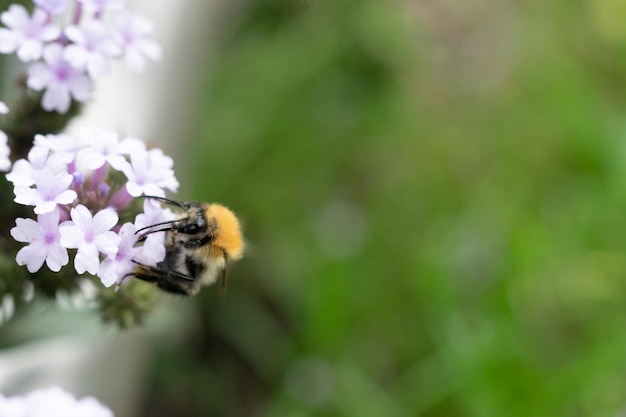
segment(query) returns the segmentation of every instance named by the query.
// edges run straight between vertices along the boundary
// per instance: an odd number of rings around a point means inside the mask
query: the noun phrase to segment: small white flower
[[[109,230],[118,222],[118,214],[110,208],[99,211],[92,217],[88,208],[83,205],[78,205],[70,211],[71,222],[61,223],[60,230],[61,237],[60,244],[67,248],[78,249],[75,259],[75,270],[80,274],[87,272],[94,275],[99,271],[99,252],[111,257],[116,255],[121,238],[114,232]]]
[[[68,39],[73,42],[66,47],[64,51],[64,58],[75,68],[82,70],[86,70],[90,77],[94,79],[107,74],[110,72],[109,58],[119,56],[122,51],[109,32],[103,22],[96,20],[90,20],[81,27],[73,25],[66,28],[65,33]]]
[[[72,395],[57,387],[52,387],[44,389],[39,389],[32,392],[25,396],[5,397],[0,393],[0,416],[6,417],[114,417],[113,412],[93,397],[85,397],[81,399],[77,399]]]
[[[142,141],[132,138],[127,138],[120,141],[117,133],[112,131],[100,130],[94,130],[92,131],[83,131],[81,135],[89,140],[90,146],[83,148],[76,157],[78,166],[90,169],[97,169],[108,162],[114,169],[121,170],[122,166],[127,163],[125,156],[137,152],[141,153],[145,151],[145,145]]]
[[[20,5],[12,4],[8,10],[0,15],[0,19],[7,28],[0,28],[0,53],[12,53],[17,51],[18,58],[24,62],[33,61],[42,57],[44,43],[58,39],[61,33],[60,27],[50,24],[46,12],[41,9],[35,9],[31,18],[27,12],[26,8]]]
[[[135,233],[135,226],[131,223],[125,223],[121,228],[118,234],[120,238],[117,253],[113,256],[109,256],[102,262],[98,271],[98,275],[106,288],[116,283],[120,283],[124,276],[132,271],[136,265],[133,261],[136,252],[138,248],[134,247],[138,237]]]
[[[46,168],[32,172],[32,177],[35,184],[35,188],[20,186],[14,188],[15,197],[14,201],[19,204],[35,206],[34,211],[37,215],[47,213],[55,209],[58,204],[64,205],[72,203],[77,198],[77,193],[69,188],[73,180],[73,176],[67,173],[59,172],[53,172],[51,169]]]
[[[24,159],[20,159],[14,163],[10,172],[6,176],[7,180],[13,183],[14,187],[28,187],[34,184],[34,179],[32,178],[32,174],[34,170],[32,164],[28,161]]]
[[[85,10],[98,13],[103,11],[107,9],[110,10],[122,10],[125,6],[126,0],[79,0]]]
[[[70,106],[72,98],[80,102],[86,102],[90,97],[94,87],[93,80],[82,71],[75,68],[63,57],[63,47],[58,44],[52,44],[45,47],[43,55],[45,63],[39,62],[34,64],[29,68],[28,73],[27,85],[31,88],[37,91],[45,90],[42,100],[42,106],[46,111],[51,111],[55,110],[59,113],[66,113]]]
[[[142,264],[150,265],[154,265],[165,258],[166,251],[164,243],[166,232],[158,232],[147,235],[141,247],[139,247],[135,255],[135,259]],[[177,216],[169,209],[163,208],[161,204],[147,198],[144,202],[144,212],[137,215],[135,219],[135,226],[137,230],[142,229],[157,224],[173,220]]]
[[[64,12],[67,6],[67,0],[34,0],[34,2],[37,6],[46,11],[52,15],[56,15],[60,14]]]
[[[178,189],[179,184],[175,177],[172,169],[173,161],[170,157],[164,155],[160,149],[152,149],[146,152],[134,153],[130,155],[131,162],[122,166],[122,170],[128,179],[126,187],[130,195],[137,197],[143,194],[150,195],[161,196],[165,196],[164,189],[166,188],[174,192]]]
[[[66,249],[60,245],[59,222],[59,214],[58,210],[54,210],[48,213],[39,215],[36,220],[20,218],[16,219],[16,227],[12,228],[10,232],[13,238],[19,242],[29,243],[29,245],[24,247],[17,253],[16,260],[19,265],[26,265],[29,272],[33,273],[39,270],[45,261],[50,270],[57,272],[70,261]]]
[[[153,26],[151,22],[142,17],[128,13],[120,13],[116,20],[116,31],[115,35],[119,44],[123,46],[125,55],[125,60],[128,67],[135,72],[143,72],[147,58],[157,62],[161,57],[161,49],[160,44],[146,37],[153,31]]]
[[[9,158],[10,153],[10,149],[8,145],[8,138],[6,134],[2,131],[0,131],[0,171],[5,172],[9,171],[11,168],[11,162]],[[5,103],[0,101],[0,114],[5,114],[9,112],[9,108],[7,107]]]
[[[5,172],[9,171],[11,168],[11,162],[9,157],[10,155],[10,149],[8,145],[8,138],[6,134],[2,131],[0,131],[0,171]]]
[[[144,201],[143,208],[144,212],[139,214],[135,218],[135,225],[137,229],[142,229],[157,224],[173,220],[176,216],[170,209],[164,208],[158,200],[146,198]],[[158,233],[154,233],[148,236],[158,235],[163,233],[161,237],[164,237],[164,232],[160,232]]]
[[[7,179],[12,182],[14,186],[30,186],[36,184],[33,175],[34,172],[46,168],[55,173],[65,172],[67,165],[61,154],[55,153],[51,154],[48,147],[39,145],[35,139],[35,144],[29,152],[27,160],[23,159],[16,161],[13,165],[11,172],[6,175]]]
[[[7,177],[14,185],[15,203],[33,206],[34,213],[39,215],[39,223],[29,219],[17,219],[16,226],[11,233],[16,240],[30,244],[20,250],[16,260],[31,271],[39,270],[45,261],[52,270],[57,271],[68,262],[64,256],[68,249],[75,249],[74,267],[79,274],[87,272],[100,277],[104,285],[109,286],[122,281],[125,274],[131,272],[135,266],[133,260],[149,265],[155,265],[165,257],[165,232],[150,234],[137,245],[136,229],[173,219],[174,213],[152,200],[144,200],[144,212],[136,216],[135,223],[124,224],[118,233],[111,230],[118,222],[117,210],[126,210],[133,199],[130,190],[137,194],[163,195],[165,188],[174,191],[179,186],[172,169],[174,161],[159,149],[146,150],[144,142],[133,138],[120,139],[116,133],[104,130],[89,131],[85,130],[76,135],[37,135],[27,158],[16,161]],[[129,178],[125,184],[114,170],[124,173]]]
[[[23,417],[27,415],[28,411],[28,406],[24,397],[18,396],[9,398],[5,397],[0,393],[0,415],[4,417]]]
[[[39,135],[35,135],[34,145],[43,147],[53,152],[53,156],[57,157],[57,155],[61,157],[61,159],[67,163],[71,163],[75,159],[78,152],[82,149],[90,145],[90,141],[82,135],[77,136],[65,134],[57,134]]]

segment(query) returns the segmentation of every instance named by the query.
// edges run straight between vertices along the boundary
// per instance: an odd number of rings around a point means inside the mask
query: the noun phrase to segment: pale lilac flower
[[[0,15],[0,19],[7,28],[0,28],[0,53],[12,53],[17,51],[18,58],[24,62],[32,61],[39,59],[42,55],[45,42],[53,41],[59,37],[61,33],[60,28],[50,23],[47,15],[45,11],[41,9],[35,9],[31,18],[24,6],[14,4],[9,7],[9,10]]]
[[[72,395],[58,387],[51,387],[44,389],[39,389],[32,392],[25,396],[6,397],[0,394],[0,416],[5,417],[115,417],[112,411],[93,397],[85,397],[81,399],[77,399]]]
[[[126,186],[128,193],[133,196],[137,197],[143,194],[158,196],[165,196],[164,187],[172,191],[176,191],[179,184],[175,177],[172,169],[173,161],[170,157],[164,155],[160,149],[152,149],[148,151],[140,153],[134,153],[130,155],[131,162],[122,166],[122,170],[128,179]]]
[[[32,174],[34,170],[32,163],[24,159],[20,159],[14,163],[10,172],[6,176],[7,180],[13,183],[14,187],[28,187],[34,184],[34,179],[32,178]]]
[[[65,29],[65,33],[68,39],[73,42],[66,47],[64,51],[64,58],[75,68],[82,70],[86,70],[90,77],[94,79],[107,74],[110,72],[109,58],[121,55],[122,49],[115,41],[107,29],[106,25],[102,22],[97,20],[90,20],[81,27],[72,25]]]
[[[116,170],[121,170],[122,166],[127,162],[125,156],[138,152],[140,153],[145,152],[145,144],[138,139],[132,138],[126,138],[120,141],[117,133],[112,131],[98,130],[81,132],[81,136],[88,138],[91,145],[82,149],[76,157],[78,166],[90,169],[97,169],[106,163]]]
[[[175,215],[150,198],[144,201],[144,212],[136,216],[135,221],[121,227],[119,234],[111,230],[118,222],[117,210],[127,210],[133,199],[128,190],[144,192],[154,195],[163,195],[165,189],[174,190],[179,186],[172,169],[173,160],[158,149],[146,150],[143,142],[133,138],[120,139],[116,133],[102,130],[84,130],[75,135],[38,135],[27,159],[17,160],[7,177],[14,185],[15,202],[31,206],[43,224],[48,213],[55,213],[56,219],[46,226],[58,228],[58,244],[65,249],[75,249],[74,267],[78,273],[98,274],[104,285],[121,284],[124,275],[132,271],[135,266],[132,260],[153,266],[165,257],[165,233],[154,233],[137,243],[140,234],[135,234],[137,228],[171,220]],[[33,220],[19,219],[13,233],[16,240],[32,244],[21,249],[17,262],[37,271],[44,262],[49,262],[50,268],[58,270],[54,260],[61,265],[68,264],[51,255],[46,258],[46,251],[36,251],[38,243],[33,244],[25,237],[35,241],[34,228],[38,223]],[[121,181],[120,170],[128,177],[127,183]],[[30,227],[31,235],[19,231]]]
[[[128,13],[120,13],[116,20],[116,37],[118,41],[124,48],[126,64],[132,70],[136,72],[142,72],[145,66],[146,58],[156,61],[160,60],[161,56],[161,48],[159,44],[146,37],[153,31],[153,27],[152,23],[142,17]]]
[[[63,47],[58,44],[52,44],[45,47],[43,56],[45,63],[38,62],[29,67],[27,84],[31,88],[38,91],[45,90],[42,100],[42,106],[45,110],[50,111],[55,110],[59,113],[66,113],[71,103],[72,98],[80,102],[84,102],[90,98],[94,85],[92,79],[87,76],[84,72],[73,67],[68,61],[63,58]]]
[[[77,193],[69,188],[74,176],[67,173],[57,172],[45,168],[33,172],[32,176],[35,184],[35,188],[23,186],[18,186],[14,188],[15,197],[14,201],[19,204],[35,206],[34,211],[37,214],[43,214],[54,210],[58,204],[64,205],[72,203],[77,198]]]
[[[33,176],[33,172],[44,169],[49,169],[53,172],[58,173],[66,171],[67,163],[61,154],[57,153],[50,153],[50,149],[46,146],[42,146],[37,143],[37,137],[42,135],[36,135],[35,145],[31,149],[28,154],[27,160],[23,159],[16,161],[13,165],[11,172],[6,175],[7,179],[12,182],[14,186],[30,186],[35,184]]]
[[[67,0],[34,0],[34,2],[37,6],[46,11],[52,15],[57,15],[62,13],[66,10],[67,4]]]
[[[33,273],[39,270],[45,261],[50,270],[57,272],[70,261],[66,248],[60,245],[59,222],[59,210],[54,210],[48,213],[39,215],[36,220],[20,218],[16,219],[16,227],[12,228],[10,232],[14,239],[19,242],[29,243],[29,245],[21,248],[16,257],[18,265],[26,265],[29,272]]]
[[[146,236],[142,247],[138,248],[135,259],[141,263],[148,265],[154,265],[158,262],[164,259],[166,252],[164,244],[165,232],[156,232]],[[135,226],[137,230],[142,229],[157,224],[173,220],[177,216],[169,209],[163,208],[161,204],[152,199],[146,198],[144,202],[144,212],[137,215],[135,219]]]
[[[8,145],[8,138],[6,134],[2,131],[0,131],[0,171],[5,172],[9,171],[11,168],[11,162],[9,158],[10,153],[10,149]],[[0,114],[5,114],[9,112],[9,108],[7,107],[5,103],[0,101]]]
[[[4,417],[23,417],[27,416],[28,409],[27,408],[28,406],[24,397],[13,397],[9,398],[5,397],[0,393],[0,415]]]
[[[49,152],[48,149],[35,146],[29,151],[28,160],[24,159],[21,159],[15,162],[10,172],[5,177],[16,186],[30,186],[35,184],[32,174],[35,170],[43,168]],[[42,165],[40,158],[43,154],[44,157]]]
[[[5,172],[9,171],[11,168],[11,162],[9,158],[10,153],[10,149],[8,145],[8,138],[6,134],[2,131],[0,131],[0,171]]]
[[[120,241],[118,245],[118,249],[116,254],[112,256],[108,256],[101,264],[97,274],[106,288],[116,283],[120,283],[124,276],[132,271],[136,265],[133,261],[136,253],[139,248],[134,247],[138,237],[135,233],[136,229],[132,223],[125,223],[121,228],[118,234]]]
[[[148,198],[144,198],[143,213],[138,214],[135,218],[135,226],[139,229],[145,228],[152,225],[169,221],[174,219],[176,216],[170,209],[164,208],[158,200]],[[157,233],[154,233],[148,236],[154,236],[163,233],[162,237],[164,237],[164,232]]]
[[[93,216],[87,207],[83,205],[78,205],[70,211],[71,222],[66,222],[60,225],[60,243],[67,248],[78,249],[74,263],[77,273],[82,274],[86,271],[95,276],[99,268],[99,253],[114,257],[118,249],[120,238],[116,233],[110,230],[118,221],[118,214],[113,209],[105,209],[98,212]]]
[[[78,152],[82,149],[91,145],[91,138],[88,138],[83,135],[53,134],[43,135],[35,135],[34,146],[40,146],[50,150],[56,158],[57,154],[61,159],[67,163],[74,161]]]
[[[126,0],[79,0],[85,10],[98,13],[103,11],[107,9],[110,10],[123,10],[125,6]]]
[[[142,245],[137,247],[136,250],[134,259],[141,264],[155,266],[158,262],[163,261],[166,255],[166,251],[164,238],[150,235],[145,240]]]

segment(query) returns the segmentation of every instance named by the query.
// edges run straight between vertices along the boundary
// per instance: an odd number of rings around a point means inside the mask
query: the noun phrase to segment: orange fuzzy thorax
[[[243,256],[244,244],[239,221],[231,210],[219,204],[209,204],[206,209],[205,214],[207,221],[211,222],[213,218],[218,226],[215,232],[215,237],[208,249],[211,251],[211,257],[223,257],[223,250],[229,259],[234,260],[238,260]]]

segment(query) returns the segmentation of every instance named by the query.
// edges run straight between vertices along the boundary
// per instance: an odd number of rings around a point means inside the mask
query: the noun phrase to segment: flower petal
[[[110,231],[97,235],[94,240],[94,244],[100,252],[105,254],[110,257],[115,257],[118,251],[118,247],[121,239],[115,232]]]
[[[85,272],[89,272],[90,274],[95,275],[98,271],[100,262],[99,261],[99,253],[95,246],[91,244],[84,244],[79,248],[75,258],[75,262],[74,262],[77,273],[82,274]]]
[[[11,236],[18,242],[32,242],[42,237],[42,228],[37,222],[32,219],[26,218],[16,218],[16,227],[12,228],[10,232]]]
[[[68,252],[64,247],[59,244],[53,244],[48,246],[48,253],[46,259],[46,263],[49,269],[54,272],[58,272],[64,266],[68,264],[69,260]]]
[[[70,248],[78,248],[85,243],[85,237],[83,231],[78,227],[74,224],[70,222],[66,222],[59,227],[60,239],[60,243],[63,247]]]
[[[93,221],[92,216],[88,208],[81,204],[79,204],[70,211],[70,216],[75,225],[80,229],[83,233],[93,228]]]
[[[37,243],[33,243],[19,250],[16,257],[17,264],[21,266],[26,265],[29,272],[33,273],[39,270],[43,264],[46,257],[46,253],[45,248],[42,244]]]
[[[116,225],[119,219],[117,212],[110,208],[108,208],[97,212],[93,218],[93,230],[95,234],[100,234],[105,232],[109,230]]]

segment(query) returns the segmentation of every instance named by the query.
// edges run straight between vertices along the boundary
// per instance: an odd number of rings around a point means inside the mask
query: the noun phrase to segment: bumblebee
[[[156,284],[160,289],[170,293],[185,295],[194,295],[204,286],[210,285],[216,282],[221,271],[221,281],[220,296],[224,298],[227,286],[227,272],[228,262],[240,259],[243,255],[244,243],[239,222],[234,213],[223,205],[197,202],[182,202],[154,196],[144,196],[179,208],[181,213],[176,219],[156,224],[137,230],[141,242],[148,234],[165,231],[168,233],[165,259],[153,266],[138,263],[138,271],[132,273],[136,278]]]

